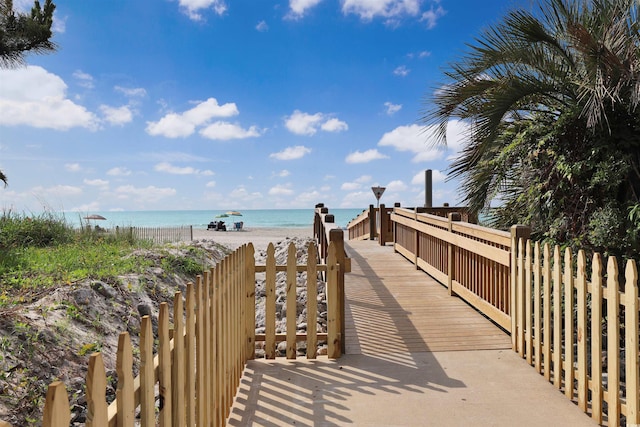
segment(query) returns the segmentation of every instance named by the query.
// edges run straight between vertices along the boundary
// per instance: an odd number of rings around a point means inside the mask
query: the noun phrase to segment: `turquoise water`
[[[67,212],[63,214],[66,221],[75,226],[88,222],[81,218],[89,214],[96,214],[104,216],[107,220],[91,220],[90,224],[108,228],[119,226],[158,227],[192,226],[196,228],[206,228],[209,222],[221,220],[229,227],[235,222],[243,221],[246,228],[299,228],[313,226],[314,209],[269,209],[267,210],[241,210],[242,216],[230,216],[222,218],[216,218],[217,215],[223,214],[227,211],[205,210],[183,211],[127,211],[105,212],[93,212],[85,213]],[[349,221],[361,213],[363,209],[330,209],[329,213],[334,214],[336,224],[341,227],[345,227]]]

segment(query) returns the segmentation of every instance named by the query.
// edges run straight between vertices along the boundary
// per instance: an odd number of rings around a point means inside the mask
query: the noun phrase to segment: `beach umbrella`
[[[242,213],[238,211],[229,211],[227,212],[226,213],[226,214],[236,216],[242,216]]]
[[[95,214],[90,215],[86,216],[85,215],[84,219],[89,220],[105,220],[107,219],[103,216]]]

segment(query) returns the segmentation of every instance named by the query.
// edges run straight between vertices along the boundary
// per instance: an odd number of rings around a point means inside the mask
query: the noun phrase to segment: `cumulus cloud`
[[[191,19],[195,21],[200,21],[204,19],[201,13],[202,10],[211,9],[218,15],[222,15],[227,10],[227,6],[224,0],[179,0],[179,4],[183,12]]]
[[[104,117],[104,120],[113,125],[117,125],[121,126],[132,121],[133,119],[133,112],[129,106],[111,107],[106,105],[102,105],[99,107]]]
[[[290,184],[286,184],[284,185],[277,185],[268,190],[268,194],[272,196],[287,196],[291,195],[295,192],[290,188],[291,186]]]
[[[163,136],[170,138],[186,137],[192,135],[195,131],[197,126],[202,126],[207,124],[212,118],[219,117],[231,117],[240,114],[235,103],[227,103],[220,106],[215,98],[209,98],[206,101],[199,103],[193,108],[182,113],[169,113],[156,122],[147,122],[146,132],[153,136]]]
[[[268,31],[269,28],[267,24],[264,20],[262,20],[255,26],[256,30],[260,32],[264,32]]]
[[[287,16],[289,18],[295,19],[303,17],[306,11],[314,7],[323,0],[289,0],[289,12]]]
[[[124,167],[115,167],[107,171],[107,175],[114,176],[128,176],[132,174],[132,172],[128,169]]]
[[[248,129],[244,129],[239,125],[221,121],[212,123],[198,132],[204,137],[214,140],[221,140],[242,139],[260,136],[260,132],[256,126],[252,126]]]
[[[87,179],[83,179],[83,183],[90,186],[103,187],[105,187],[109,185],[109,181],[100,179],[95,179],[91,180]]]
[[[345,160],[346,162],[351,164],[358,163],[367,163],[374,160],[383,159],[389,158],[389,157],[381,153],[376,149],[371,149],[363,152],[357,151],[348,155]]]
[[[426,23],[427,28],[430,29],[434,28],[437,24],[438,19],[446,14],[446,12],[439,4],[436,8],[432,6],[430,10],[424,12],[421,17],[421,21]]]
[[[396,191],[403,191],[407,190],[407,186],[403,181],[399,180],[395,180],[390,182],[386,185],[386,187],[387,191],[391,192]]]
[[[385,102],[384,105],[386,108],[386,114],[390,116],[401,110],[402,106],[401,104],[394,104],[391,102]]]
[[[162,172],[177,175],[201,175],[210,176],[214,174],[211,170],[200,170],[189,166],[185,167],[180,167],[173,165],[168,162],[163,162],[155,165],[154,170],[158,172]]]
[[[411,181],[411,185],[425,185],[425,172],[421,171],[414,175]],[[440,183],[444,182],[446,178],[446,174],[445,174],[438,170],[432,170],[432,183]]]
[[[421,0],[343,0],[342,7],[343,14],[353,14],[357,15],[363,20],[371,20],[376,17],[391,18],[399,18],[405,16],[417,16],[420,12]]]
[[[210,181],[205,184],[205,187],[210,188],[212,188],[216,186],[216,182],[214,181]]]
[[[0,69],[0,125],[14,126],[21,125],[59,130],[66,130],[76,127],[81,127],[96,131],[99,125],[99,119],[84,107],[77,104],[67,98],[66,94],[68,87],[60,77],[47,71],[43,68],[38,66],[28,66],[23,68],[9,69]]]
[[[419,162],[435,160],[441,158],[444,154],[442,149],[433,147],[427,140],[424,133],[424,128],[418,125],[410,125],[406,126],[401,126],[389,132],[385,133],[378,143],[379,146],[388,146],[393,147],[398,151],[408,151],[416,154],[415,155],[412,162]]]
[[[320,112],[313,114],[306,113],[296,109],[291,115],[285,118],[285,125],[289,131],[295,134],[300,135],[312,136],[320,129],[329,132],[335,132],[346,131],[348,127],[347,123],[336,118],[332,118],[325,114]]]
[[[294,146],[292,147],[286,147],[283,151],[275,153],[270,154],[269,158],[273,158],[277,160],[293,160],[298,159],[303,157],[307,154],[311,153],[311,149],[304,146]]]
[[[57,186],[47,187],[37,186],[32,189],[32,193],[45,195],[49,197],[55,196],[53,197],[76,196],[81,195],[83,192],[82,188],[80,187],[65,185],[55,185]]]
[[[393,74],[397,76],[404,77],[409,76],[407,75],[411,72],[410,71],[405,65],[401,65],[394,69]]]
[[[280,171],[273,174],[275,176],[283,178],[289,176],[290,174],[290,172],[288,170],[284,169]]]
[[[362,188],[363,184],[365,184],[371,181],[372,177],[369,175],[363,175],[351,182],[346,182],[341,185],[341,189],[347,191],[354,191],[359,189]]]

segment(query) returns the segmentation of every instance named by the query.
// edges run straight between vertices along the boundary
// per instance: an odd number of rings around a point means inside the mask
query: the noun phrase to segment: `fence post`
[[[370,240],[374,240],[376,236],[376,218],[375,209],[373,204],[370,204],[369,209],[369,230]]]
[[[387,222],[388,222],[385,209],[385,204],[381,204],[379,209],[380,227],[380,231],[378,240],[380,246],[384,246],[386,243],[386,231],[388,226]]]
[[[451,243],[447,244],[448,255],[447,262],[448,260],[447,285],[448,290],[450,297],[455,295],[452,288],[455,266],[455,246]],[[457,222],[461,221],[461,217],[460,213],[448,213],[448,232],[453,234],[453,222]]]
[[[343,230],[337,228],[330,230],[330,241],[334,246],[336,250],[336,260],[339,266],[337,285],[338,309],[337,330],[340,332],[341,350],[343,354],[345,350],[345,299],[344,280],[346,268],[346,257],[344,247],[344,234]]]
[[[517,295],[523,291],[517,287],[519,276],[523,279],[524,271],[518,271],[518,245],[520,240],[525,241],[529,239],[531,230],[530,227],[522,225],[513,225],[510,230],[511,232],[511,252],[510,275],[510,308],[509,312],[511,317],[511,328],[512,348],[514,351],[518,351],[517,340],[518,333],[517,328],[517,321],[521,313],[518,313],[517,300],[518,302]],[[524,283],[522,279],[519,283]]]

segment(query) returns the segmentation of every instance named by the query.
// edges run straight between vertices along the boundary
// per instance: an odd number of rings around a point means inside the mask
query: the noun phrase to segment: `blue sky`
[[[450,123],[448,148],[434,149],[419,122],[425,99],[445,81],[442,72],[448,62],[458,57],[483,27],[496,22],[511,7],[530,0],[286,0],[57,0],[54,29],[59,50],[53,54],[29,56],[27,67],[0,70],[0,168],[9,178],[9,187],[0,190],[0,206],[20,212],[48,209],[82,212],[132,210],[311,208],[319,201],[332,208],[363,208],[376,201],[370,187],[376,185],[388,187],[380,202],[415,206],[424,204],[424,169],[434,169],[434,205],[460,201],[455,182],[442,181],[450,160],[464,142],[462,123]],[[15,7],[26,9],[32,1],[14,0]]]

